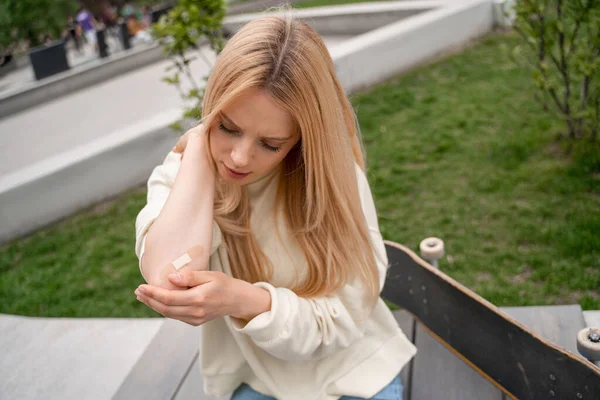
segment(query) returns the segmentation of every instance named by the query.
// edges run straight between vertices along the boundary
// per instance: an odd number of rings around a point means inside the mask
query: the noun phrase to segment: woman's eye
[[[262,142],[262,146],[266,149],[273,152],[277,152],[280,151],[281,147],[275,147],[271,146],[266,143]]]
[[[231,130],[227,128],[221,123],[219,123],[219,129],[229,134],[237,134],[237,132],[233,130]]]

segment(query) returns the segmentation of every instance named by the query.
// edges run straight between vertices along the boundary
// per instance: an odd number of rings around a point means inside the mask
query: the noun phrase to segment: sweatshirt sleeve
[[[303,298],[286,288],[275,287],[267,282],[258,282],[253,285],[269,290],[271,297],[271,310],[255,317],[244,326],[243,321],[231,317],[233,328],[239,332],[247,334],[255,344],[275,357],[290,361],[299,361],[322,358],[348,347],[363,336],[365,328],[364,319],[365,306],[360,300],[362,293],[360,285],[349,283],[335,294],[317,298]],[[388,266],[388,261],[382,237],[379,230],[376,212],[371,192],[365,174],[357,167],[358,183],[362,206],[367,222],[380,280],[380,294],[383,287]]]
[[[155,167],[150,176],[147,183],[147,203],[137,215],[135,225],[136,234],[135,251],[139,261],[139,265],[140,273],[143,275],[141,264],[142,257],[145,250],[145,244],[148,231],[152,224],[157,219],[169,196],[181,164],[182,155],[171,151],[167,155],[162,164]],[[212,255],[222,242],[222,237],[220,229],[216,222],[213,219],[212,243],[210,255]]]

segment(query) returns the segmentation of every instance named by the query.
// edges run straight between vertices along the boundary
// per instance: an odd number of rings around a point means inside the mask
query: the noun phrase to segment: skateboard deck
[[[390,265],[382,294],[383,298],[406,310],[422,323],[429,333],[479,373],[513,399],[600,399],[600,370],[595,365],[581,357],[573,354],[542,338],[483,298],[426,262],[409,249],[399,244],[386,241],[386,249]]]

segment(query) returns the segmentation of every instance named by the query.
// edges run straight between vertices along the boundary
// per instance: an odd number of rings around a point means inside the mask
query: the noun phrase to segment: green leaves
[[[12,45],[19,43],[25,40],[29,41],[29,47],[34,47],[40,44],[44,35],[49,34],[55,39],[59,39],[62,33],[65,28],[67,16],[74,13],[79,5],[77,0],[0,0],[0,50],[8,48]]]
[[[175,73],[173,76],[169,77],[164,77],[163,76],[162,81],[172,85],[179,85],[180,83],[180,77],[179,73]]]
[[[160,41],[163,46],[165,53],[170,56],[176,56],[190,49],[195,49],[199,41],[206,38],[210,44],[212,49],[218,52],[222,44],[222,39],[219,33],[225,13],[225,6],[223,0],[180,0],[174,8],[167,14],[162,16],[158,23],[153,26],[152,33],[154,37]]]
[[[193,51],[198,51],[204,41],[210,44],[211,49],[218,54],[222,50],[224,43],[221,32],[222,21],[225,15],[225,5],[223,0],[180,0],[177,4],[152,27],[152,35],[162,45],[164,53],[171,59],[172,65],[168,67],[167,71],[178,71],[173,74],[162,78],[162,81],[174,86],[187,106],[183,113],[183,119],[201,119],[204,90],[197,84],[189,65],[198,58],[190,55]],[[176,130],[182,131],[182,120],[171,125]],[[186,83],[185,87],[190,89],[183,89],[182,77]],[[202,56],[203,61],[208,62],[207,58]]]
[[[533,78],[542,95],[537,97],[543,101],[546,110],[559,110],[558,117],[565,121],[569,138],[576,139],[588,136],[594,142],[600,127],[600,112],[597,106],[600,102],[600,0],[518,0],[515,4],[515,15],[514,28],[522,37],[525,44],[515,51],[515,61],[531,69]]]

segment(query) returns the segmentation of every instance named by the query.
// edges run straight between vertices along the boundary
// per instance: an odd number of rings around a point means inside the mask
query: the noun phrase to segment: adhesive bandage
[[[175,260],[171,262],[171,263],[177,271],[180,269],[202,255],[203,251],[202,246],[198,245],[187,250],[188,251]]]

